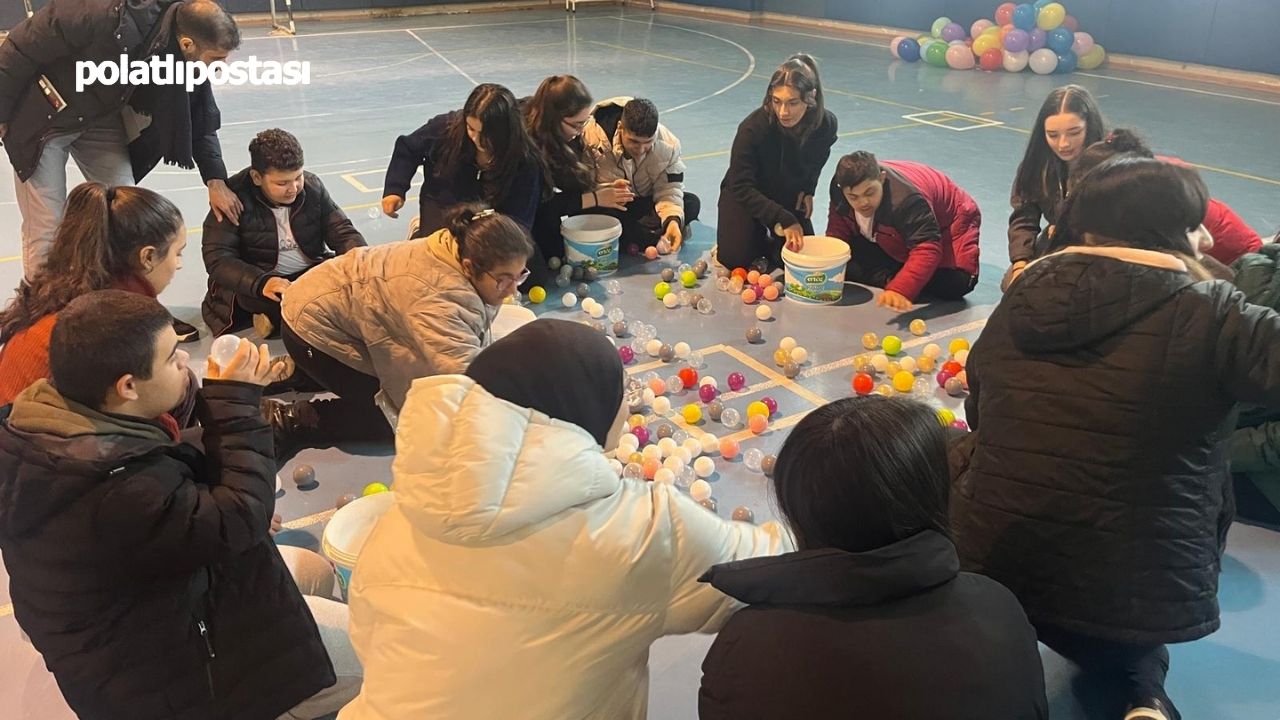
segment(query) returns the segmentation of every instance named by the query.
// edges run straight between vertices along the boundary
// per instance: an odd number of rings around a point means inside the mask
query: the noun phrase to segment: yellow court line
[[[312,525],[324,522],[331,518],[336,511],[336,508],[334,508],[286,522],[282,523],[282,529],[294,530],[308,527]]]
[[[783,376],[747,354],[733,347],[726,347],[725,353],[765,376],[778,380],[782,387],[798,395],[820,407],[828,403],[829,401],[804,387],[793,380]]]
[[[22,260],[20,255],[14,255],[16,256],[0,257],[0,263],[4,263],[18,261]]]

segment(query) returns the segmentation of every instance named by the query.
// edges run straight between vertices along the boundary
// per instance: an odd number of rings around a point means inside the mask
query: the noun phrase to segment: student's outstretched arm
[[[695,632],[716,632],[741,604],[708,584],[698,582],[698,578],[713,565],[754,557],[775,555],[794,550],[793,541],[775,524],[770,525],[776,532],[749,523],[728,521],[701,507],[690,498],[665,485],[656,483],[651,485],[656,511],[669,514],[673,543],[671,602],[664,625],[664,634],[678,634]]]

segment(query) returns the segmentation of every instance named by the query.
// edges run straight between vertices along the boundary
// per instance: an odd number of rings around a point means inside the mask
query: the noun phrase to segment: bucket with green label
[[[622,232],[622,226],[619,220],[611,216],[595,214],[584,214],[568,217],[562,221],[561,232],[565,245],[565,263],[585,269],[593,267],[600,277],[617,272],[619,259],[619,245]]]
[[[795,252],[785,248],[781,252],[785,268],[784,283],[787,298],[798,303],[815,305],[836,303],[842,299],[846,268],[851,256],[849,245],[840,239],[824,236],[805,236],[801,250]]]

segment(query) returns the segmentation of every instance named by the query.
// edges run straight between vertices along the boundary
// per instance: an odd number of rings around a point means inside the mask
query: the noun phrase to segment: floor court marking
[[[736,81],[714,92],[704,96],[661,111],[663,113],[669,113],[678,111],[727,92],[753,76],[757,64],[754,54],[744,46],[734,41],[712,33],[663,23],[655,23],[651,20],[647,21],[630,20],[622,16],[618,16],[619,21],[645,25],[649,27],[663,27],[712,38],[733,46],[743,53],[748,58],[748,67]]]
[[[922,127],[926,124],[915,122],[892,125],[837,133],[837,138],[841,139],[851,137],[885,132],[902,129]],[[682,155],[682,160],[687,161],[698,160],[727,155],[732,151],[728,149],[690,155]]]
[[[949,336],[981,329],[988,323],[986,318],[965,323],[936,333],[903,341],[902,346],[904,350],[924,345]],[[860,353],[817,366],[801,372],[800,378],[810,378],[853,365],[855,359],[858,355],[876,353],[876,350],[868,350]]]
[[[1184,87],[1162,83],[1077,71],[1076,74],[1097,79],[1137,84],[1165,89],[1180,91],[1269,105],[1280,106],[1280,102],[1206,90]]]
[[[433,53],[419,53],[408,58],[388,64],[339,71],[331,73],[319,74],[313,76],[317,79],[324,78],[330,78],[389,69],[410,63],[425,58],[431,57]]]
[[[419,36],[412,30],[406,30],[406,32],[430,51],[455,70],[459,74],[470,82],[474,86],[480,84],[457,65],[447,58]]]
[[[507,22],[462,24],[438,26],[425,26],[419,27],[339,31],[313,33],[301,33],[294,36],[290,40],[298,40],[306,38],[392,33],[400,33],[409,30],[418,32],[474,28],[485,28],[511,26],[556,23],[565,23],[566,19],[554,19],[513,21]],[[270,36],[243,37],[243,41],[278,40],[279,38]],[[609,19],[615,19],[611,16],[575,18],[575,21],[589,21]],[[368,20],[379,20],[385,18],[368,18]]]
[[[286,522],[282,522],[282,529],[289,530],[296,530],[308,527],[326,521],[332,517],[336,511],[336,507],[327,510]]]

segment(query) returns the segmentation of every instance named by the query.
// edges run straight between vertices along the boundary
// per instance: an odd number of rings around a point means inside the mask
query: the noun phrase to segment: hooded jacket
[[[310,270],[291,285],[282,302],[282,317],[291,329],[307,343],[356,370],[379,379],[387,399],[399,410],[414,378],[462,372],[472,357],[492,341],[491,325],[498,309],[486,305],[463,273],[452,234],[443,228],[429,237],[371,247],[361,247]]]
[[[759,107],[741,122],[733,141],[729,166],[721,185],[721,192],[730,194],[754,219],[771,228],[777,223],[786,227],[799,222],[794,210],[798,194],[814,195],[820,174],[830,155],[830,151],[837,138],[838,124],[836,116],[828,110],[813,129],[802,140],[779,125],[769,108]]]
[[[279,255],[279,233],[272,207],[250,176],[250,169],[246,168],[227,181],[228,186],[239,198],[244,208],[236,226],[226,217],[219,221],[212,211],[206,217],[202,239],[202,253],[208,277],[208,290],[202,305],[203,319],[216,336],[226,332],[234,325],[237,296],[259,298],[268,279],[279,276],[275,271]],[[365,239],[331,197],[320,179],[312,173],[304,172],[303,189],[289,206],[289,222],[300,251],[315,263],[366,245]]]
[[[886,290],[897,292],[913,301],[938,269],[958,268],[972,276],[979,273],[979,235],[982,214],[973,198],[944,174],[923,164],[904,161],[879,161],[886,175],[883,185],[883,198],[874,215],[873,238],[866,238],[903,266],[886,286]],[[863,237],[855,216],[834,177],[830,186],[830,202],[827,235],[850,242]]]
[[[451,376],[417,379],[401,414],[394,465],[396,504],[380,520],[362,550],[352,581],[350,634],[366,673],[361,695],[340,713],[340,720],[478,718],[641,720],[646,716],[649,645],[661,635],[716,631],[738,604],[696,578],[714,563],[789,550],[789,541],[760,527],[718,519],[670,485],[623,480],[611,469],[598,444],[586,430],[496,398],[467,377]]]
[[[665,223],[670,218],[684,221],[684,180],[685,166],[681,158],[680,141],[664,124],[658,123],[652,148],[639,163],[627,156],[622,143],[620,118],[623,108],[633,98],[622,96],[598,102],[593,112],[592,119],[583,130],[583,141],[588,150],[596,158],[596,178],[599,184],[606,185],[620,179],[629,180],[637,197],[652,197],[658,218]]]
[[[1045,720],[1048,716],[1043,673],[1034,630],[1011,592],[988,578],[961,572],[952,541],[935,531],[925,531],[882,548],[860,554],[827,547],[713,566],[701,579],[750,606],[736,613],[722,629],[704,660],[698,712],[701,720],[733,720],[864,717],[903,720],[964,719]]]
[[[975,434],[975,449],[968,469],[955,480],[951,502],[953,529],[965,568],[990,576],[1015,592],[1032,620],[1089,636],[1139,645],[1195,640],[1219,627],[1217,592],[1221,553],[1232,514],[1225,443],[1237,400],[1280,408],[1280,314],[1250,304],[1226,282],[1195,282],[1181,261],[1163,253],[1122,248],[1072,247],[1030,265],[994,311],[968,359],[967,419]]]
[[[68,705],[84,720],[209,719],[272,720],[336,680],[312,617],[267,532],[274,507],[274,462],[270,430],[259,412],[260,387],[212,380],[202,391],[201,418],[207,455],[190,445],[178,443],[161,424],[98,412],[64,398],[43,379],[21,394],[0,423],[0,538],[16,619],[55,677]]]

